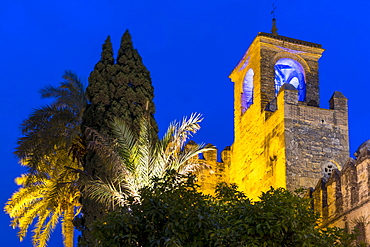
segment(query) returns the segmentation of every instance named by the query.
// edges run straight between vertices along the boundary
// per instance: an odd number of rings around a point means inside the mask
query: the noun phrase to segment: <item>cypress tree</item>
[[[111,103],[112,94],[111,87],[111,80],[115,73],[115,68],[114,61],[112,44],[109,35],[102,46],[102,50],[101,57],[100,61],[95,65],[94,70],[90,74],[89,79],[89,84],[86,90],[86,94],[88,99],[90,103],[86,109],[84,116],[84,121],[83,125],[92,128],[97,131],[107,130],[107,118],[110,114],[109,113],[109,107]]]
[[[122,37],[116,63],[116,75],[113,79],[113,83],[117,91],[116,96],[113,101],[115,104],[116,110],[124,114],[122,117],[127,123],[131,125],[132,129],[137,132],[139,131],[139,126],[137,121],[142,114],[148,114],[150,117],[150,122],[155,134],[157,133],[157,125],[154,119],[155,106],[153,101],[154,95],[154,90],[151,83],[150,74],[142,62],[142,59],[137,50],[133,47],[131,35],[128,30],[127,30]]]
[[[112,95],[109,87],[111,83],[111,79],[114,74],[115,69],[112,44],[109,35],[102,46],[101,58],[95,66],[88,79],[89,83],[86,89],[86,95],[89,102],[83,116],[82,129],[84,133],[87,127],[91,128],[99,132],[106,132],[108,128],[106,118]],[[83,197],[81,201],[83,206],[82,210],[83,214],[83,218],[75,219],[75,224],[76,228],[82,231],[82,236],[79,237],[79,246],[87,246],[91,245],[91,234],[88,226],[96,219],[101,218],[104,211],[103,206],[95,203],[95,202]],[[89,175],[101,177],[104,173],[104,167],[95,154],[89,151],[85,156],[84,165],[83,163],[84,169]],[[90,140],[85,136],[86,142]]]
[[[112,45],[109,35],[102,46],[101,59],[95,66],[89,77],[89,83],[86,92],[89,103],[84,114],[83,123],[84,128],[88,127],[100,133],[101,135],[110,136],[110,122],[115,117],[122,118],[135,132],[139,132],[139,119],[144,114],[149,117],[153,132],[153,138],[157,138],[158,129],[154,117],[155,108],[153,100],[154,92],[149,72],[144,65],[141,57],[136,49],[134,49],[130,33],[127,30],[122,37],[116,64],[113,55]],[[94,220],[100,218],[106,211],[105,207],[85,198],[82,199],[83,208],[83,218],[79,223],[83,233],[79,240],[79,246],[91,246],[92,242],[89,227]],[[84,167],[86,172],[95,177],[98,177],[109,181],[111,177],[109,168],[105,166],[93,152],[90,151],[86,153]]]
[[[103,46],[103,50],[101,55],[101,59],[95,66],[94,71],[91,72],[87,89],[87,96],[90,102],[85,115],[85,125],[92,128],[102,134],[109,134],[109,122],[115,117],[120,117],[131,126],[134,131],[139,131],[138,121],[141,115],[145,114],[149,115],[151,124],[153,131],[153,138],[155,138],[158,128],[154,118],[155,107],[153,102],[154,94],[154,90],[151,81],[150,74],[142,62],[142,59],[138,52],[133,46],[131,35],[127,29],[122,38],[115,65],[114,62],[112,46],[109,35]]]

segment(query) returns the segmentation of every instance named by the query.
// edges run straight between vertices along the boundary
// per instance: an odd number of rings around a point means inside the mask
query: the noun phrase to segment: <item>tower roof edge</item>
[[[316,48],[320,48],[323,49],[321,44],[318,44],[310,42],[300,40],[292,38],[279,35],[275,35],[270,33],[259,32],[257,36],[257,37],[260,36],[267,37],[280,40],[289,42],[298,44],[307,46]]]

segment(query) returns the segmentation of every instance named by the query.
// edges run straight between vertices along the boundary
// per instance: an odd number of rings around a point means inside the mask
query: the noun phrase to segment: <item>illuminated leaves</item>
[[[140,197],[139,193],[140,189],[151,184],[151,179],[155,177],[163,177],[167,170],[172,170],[182,173],[208,168],[207,164],[199,164],[191,161],[193,157],[197,157],[200,153],[214,149],[214,147],[194,144],[190,146],[186,146],[188,139],[200,129],[200,123],[202,119],[201,114],[193,114],[188,118],[183,118],[182,122],[173,122],[161,140],[152,140],[152,129],[149,120],[143,115],[140,124],[140,131],[138,135],[121,119],[116,118],[111,124],[114,139],[108,139],[91,129],[86,130],[93,141],[88,143],[88,148],[96,152],[104,166],[108,168],[110,180],[97,177],[87,177],[83,180],[84,186],[84,194],[92,199],[104,204],[108,207],[122,206],[127,202],[127,198],[131,196],[138,200]]]
[[[184,176],[171,172],[161,179],[154,179],[154,185],[141,190],[141,203],[132,203],[115,212],[109,213],[105,219],[95,222],[93,234],[96,239],[96,246],[186,246],[229,246],[233,247],[248,246],[274,246],[278,247],[285,246],[349,246],[354,237],[337,228],[330,228],[322,230],[316,227],[316,216],[309,207],[306,200],[291,192],[283,189],[272,189],[262,195],[259,201],[254,203],[247,199],[243,193],[237,190],[235,185],[220,184],[217,188],[215,197],[205,195],[197,191],[198,187],[195,183],[195,177],[190,175]]]
[[[45,246],[60,218],[65,247],[72,247],[74,230],[72,221],[80,206],[79,200],[80,194],[76,186],[79,175],[72,170],[81,168],[81,160],[85,150],[84,143],[81,137],[80,125],[82,120],[82,114],[86,105],[86,100],[83,86],[77,76],[68,70],[63,77],[64,79],[58,87],[48,86],[40,91],[43,98],[51,98],[56,99],[50,104],[33,111],[29,118],[24,121],[21,126],[23,137],[19,139],[15,154],[19,159],[21,164],[28,169],[28,173],[22,175],[15,180],[20,187],[6,203],[5,210],[13,220],[11,226],[20,228],[18,235],[21,240],[25,237],[29,227],[34,225],[32,242],[34,246]]]

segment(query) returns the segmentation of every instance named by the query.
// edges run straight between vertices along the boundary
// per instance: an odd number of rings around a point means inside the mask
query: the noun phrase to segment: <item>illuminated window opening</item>
[[[243,81],[243,85],[241,97],[242,115],[253,103],[253,79],[254,73],[253,69],[249,69],[246,74]]]
[[[306,90],[305,75],[304,70],[300,63],[292,59],[288,58],[282,58],[276,62],[274,67],[275,73],[275,94],[276,96],[281,87],[284,83],[288,83],[294,86],[298,91],[298,101],[306,101]]]

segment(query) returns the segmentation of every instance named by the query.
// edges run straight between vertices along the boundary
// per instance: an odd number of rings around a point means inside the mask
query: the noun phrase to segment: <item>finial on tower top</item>
[[[277,36],[278,35],[277,30],[278,30],[276,26],[275,10],[276,8],[273,3],[273,11],[272,9],[271,13],[273,16],[272,23],[272,27],[271,32],[272,34]]]

